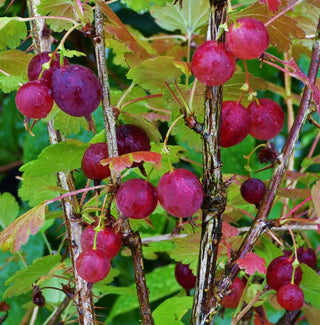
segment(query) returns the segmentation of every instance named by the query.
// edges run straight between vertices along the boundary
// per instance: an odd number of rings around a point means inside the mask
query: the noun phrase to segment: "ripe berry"
[[[235,145],[239,143],[248,135],[250,127],[250,116],[247,110],[244,106],[239,103],[231,101],[225,101],[222,105],[222,111],[221,134],[221,147],[230,147]]]
[[[142,179],[130,179],[122,184],[119,189],[116,196],[116,202],[119,209],[124,215],[130,218],[136,219],[140,219],[145,218],[151,214],[155,209],[157,205],[157,196],[155,187],[149,182]]]
[[[102,180],[110,176],[110,170],[108,165],[105,166],[101,165],[100,161],[108,158],[108,147],[106,143],[96,143],[90,145],[86,150],[83,156],[81,164],[81,168],[86,177],[93,180]]]
[[[90,115],[98,106],[102,97],[102,90],[100,82],[92,71],[88,68],[78,65],[71,65],[56,70],[52,76],[52,84],[53,98],[60,109],[69,115],[78,117]]]
[[[190,290],[194,288],[195,286],[196,281],[196,277],[192,272],[192,271],[189,266],[190,265],[182,264],[182,262],[178,262],[175,267],[175,277],[178,283],[186,290]]]
[[[251,121],[249,133],[251,135],[255,138],[261,140],[268,140],[274,137],[279,134],[283,126],[285,118],[285,114],[281,108],[277,103],[270,99],[266,98],[260,99],[258,104],[255,100],[248,106],[248,110],[250,115]]]
[[[104,253],[110,260],[116,256],[120,250],[121,246],[121,234],[114,231],[113,227],[106,227],[102,229],[97,233],[96,243],[96,247],[104,252]],[[96,233],[94,225],[89,225],[91,226],[86,227],[82,233],[81,238],[81,249],[84,251],[93,248],[95,233]]]
[[[110,261],[102,250],[98,249],[94,250],[95,249],[89,249],[84,251],[80,254],[76,260],[75,265],[76,263],[76,269],[80,277],[85,281],[94,283],[102,280],[106,277],[110,270]]]
[[[239,303],[243,292],[245,287],[245,284],[239,277],[235,278],[229,289],[231,292],[230,294],[222,298],[221,305],[222,306],[226,308],[237,308],[237,307]]]
[[[266,279],[268,284],[271,289],[277,290],[283,285],[291,282],[293,271],[293,260],[286,256],[279,256],[272,261],[269,265],[267,269]],[[302,272],[299,266],[295,269],[294,282],[297,285],[299,285],[302,279]]]
[[[259,179],[253,178],[249,178],[241,185],[240,190],[241,194],[244,199],[245,200],[250,203],[255,204],[259,203],[263,198],[266,192],[266,185]]]
[[[317,263],[317,256],[315,252],[312,248],[308,248],[300,247],[297,250],[297,256],[300,263],[304,263],[308,265],[309,267],[314,268],[316,267]]]
[[[197,176],[188,170],[180,168],[166,173],[160,178],[157,188],[158,198],[161,205],[167,212],[176,217],[191,217],[201,206],[204,196],[203,188]]]
[[[51,110],[53,106],[53,99],[51,96],[51,92],[47,85],[40,82],[41,81],[30,81],[21,86],[18,91],[15,98],[16,105],[19,111],[24,115],[29,118],[36,119],[45,118]]]
[[[146,132],[141,128],[135,125],[122,125],[117,128],[116,136],[118,149],[118,154],[121,155],[133,152],[140,151],[150,151],[151,147],[149,138]],[[133,163],[132,167],[136,167],[142,164],[139,163]]]
[[[241,59],[252,59],[257,57],[261,55],[267,48],[269,44],[269,37],[268,32],[266,28],[262,22],[253,18],[245,17],[237,20],[236,24],[231,24],[226,34],[226,44],[228,49],[237,57]]]
[[[49,62],[51,52],[41,52],[33,57],[30,62],[28,66],[28,77],[29,81],[36,80],[38,80],[39,76],[42,71],[42,65],[45,63]],[[49,88],[51,88],[52,78],[52,76],[53,72],[60,68],[60,54],[56,54],[56,56],[52,59],[51,64],[49,69],[44,70],[44,71],[41,77],[41,82],[46,83]],[[64,66],[70,65],[70,64],[66,58],[64,56],[63,61]]]
[[[277,300],[278,302],[285,310],[290,311],[296,310],[302,308],[304,303],[304,295],[302,290],[298,285],[289,283],[280,287],[277,293]]]
[[[191,65],[192,71],[196,78],[201,82],[206,85],[210,86],[214,86],[221,85],[225,83],[233,76],[236,66],[236,62],[235,58],[233,54],[227,50],[224,43],[218,43],[214,41],[206,41],[199,46],[195,51],[192,60]]]

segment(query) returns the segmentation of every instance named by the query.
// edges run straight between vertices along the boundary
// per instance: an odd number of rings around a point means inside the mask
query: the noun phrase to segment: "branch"
[[[62,199],[61,201],[64,213],[64,218],[69,244],[69,248],[73,267],[75,286],[75,293],[76,291],[75,302],[77,307],[79,323],[81,325],[86,325],[93,324],[95,321],[94,308],[92,298],[91,289],[88,287],[87,282],[80,278],[75,269],[75,261],[80,253],[80,241],[82,232],[82,228],[78,216],[75,215],[72,205],[66,200]],[[51,51],[51,36],[43,36],[49,34],[42,31],[47,28],[44,19],[37,19],[31,22],[32,33],[33,33],[36,52]],[[51,120],[47,125],[48,132],[51,145],[63,141],[59,131],[55,130],[53,126],[53,121]],[[68,191],[72,191],[67,182],[67,175],[60,171],[57,175],[57,182],[59,186]],[[30,16],[37,16],[36,7],[39,3],[39,0],[28,0]]]
[[[306,86],[303,93],[302,98],[298,112],[288,136],[287,140],[282,151],[278,165],[276,165],[264,199],[253,223],[249,231],[232,263],[227,276],[221,281],[221,285],[219,287],[221,297],[222,296],[237,274],[239,270],[238,266],[235,262],[238,258],[243,258],[248,252],[252,250],[255,244],[263,232],[271,226],[267,224],[267,219],[273,204],[276,194],[277,189],[279,186],[285,172],[288,161],[295,147],[299,137],[299,135],[309,113],[309,108],[311,104],[312,92],[310,87]],[[320,17],[319,19],[317,31],[318,37],[314,43],[308,77],[314,85],[316,78],[319,69],[320,55]]]
[[[192,325],[209,324],[213,324],[213,317],[217,310],[218,303],[215,293],[215,279],[216,263],[219,243],[221,239],[222,217],[226,204],[226,189],[222,177],[221,168],[220,145],[221,110],[222,102],[222,86],[206,88],[205,111],[203,136],[203,184],[205,196],[202,211],[202,232],[200,242],[200,248],[197,277],[191,323]],[[217,38],[219,34],[219,25],[225,23],[228,5],[227,1],[213,1],[214,8],[211,8],[209,27],[209,39],[213,40]]]
[[[103,7],[107,6],[104,2],[97,0],[96,3],[96,32],[95,45],[98,73],[103,86],[103,98],[102,102],[106,133],[107,144],[108,144],[109,157],[113,157],[118,155],[118,151],[116,139],[116,123],[110,100],[110,91],[108,79],[108,72],[106,64],[106,59],[103,24],[104,22]],[[141,238],[138,232],[133,233],[133,232],[126,217],[125,219],[118,210],[118,215],[121,222],[121,232],[123,241],[129,248],[132,254],[134,269],[137,293],[142,321],[142,324],[147,325],[152,325],[153,321],[151,313],[149,298],[149,291],[146,285],[142,252]],[[115,174],[112,170],[112,177],[114,185],[119,186],[121,183],[121,178],[120,174]]]

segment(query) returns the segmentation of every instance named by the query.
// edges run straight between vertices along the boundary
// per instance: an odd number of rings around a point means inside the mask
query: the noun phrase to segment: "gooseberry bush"
[[[36,0],[16,1],[2,0],[0,4],[0,108],[0,262],[1,277],[0,324],[198,324],[317,324],[320,316],[320,284],[318,256],[320,242],[319,119],[320,1],[252,0],[245,1],[187,0],[91,0]]]

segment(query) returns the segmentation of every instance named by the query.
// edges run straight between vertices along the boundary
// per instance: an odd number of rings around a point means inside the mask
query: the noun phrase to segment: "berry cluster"
[[[54,101],[62,111],[72,116],[80,117],[85,116],[89,116],[98,106],[102,97],[102,90],[100,82],[95,75],[89,68],[78,65],[71,65],[64,57],[63,61],[59,54],[51,57],[52,53],[48,52],[43,52],[34,56],[30,62],[28,68],[28,82],[21,86],[16,95],[16,105],[19,111],[28,118],[36,119],[45,118],[52,109]],[[49,66],[43,70],[43,65]]]
[[[269,264],[266,277],[267,283],[271,289],[277,290],[277,301],[282,307],[288,311],[296,310],[302,308],[304,301],[304,295],[302,290],[299,286],[302,280],[303,273],[299,265],[294,270],[293,261],[294,263],[293,255],[294,255],[292,251],[285,251],[283,255],[276,258]],[[315,252],[310,248],[306,249],[300,246],[297,250],[297,258],[300,263],[304,263],[313,268],[317,265],[317,258]]]
[[[120,233],[115,232],[112,227],[107,227],[95,229],[94,225],[90,225],[84,229],[81,238],[81,247],[82,251],[76,260],[76,269],[81,278],[88,282],[94,283],[103,280],[108,274],[110,270],[110,260],[116,256],[120,250],[121,246],[121,237]]]

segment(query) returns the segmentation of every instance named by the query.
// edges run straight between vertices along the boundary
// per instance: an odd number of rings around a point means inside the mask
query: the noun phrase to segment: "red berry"
[[[102,97],[102,90],[100,82],[92,71],[86,67],[78,65],[72,65],[55,70],[52,76],[52,85],[53,97],[56,103],[61,110],[70,115],[75,117],[88,116],[98,107]]]
[[[304,263],[308,265],[309,267],[314,268],[316,267],[317,263],[317,256],[315,252],[312,248],[308,248],[300,247],[297,250],[297,256],[300,263]]]
[[[81,168],[86,177],[93,180],[102,180],[110,176],[110,170],[108,165],[105,166],[101,165],[100,161],[108,158],[108,147],[106,143],[96,143],[90,145],[86,150],[82,159]]]
[[[135,125],[126,125],[118,126],[116,134],[118,150],[118,154],[121,155],[133,152],[142,151],[150,151],[151,147],[149,138],[146,132],[141,128]],[[140,163],[133,163],[131,167],[136,167],[142,164]]]
[[[104,253],[110,260],[116,256],[120,250],[121,246],[121,234],[114,231],[113,227],[106,227],[102,229],[97,233],[96,243],[96,247],[104,252]],[[95,233],[96,233],[94,225],[89,225],[91,226],[86,227],[82,233],[81,240],[81,249],[84,251],[93,248]]]
[[[44,118],[48,115],[51,110],[53,106],[53,99],[51,96],[51,92],[47,85],[39,81],[29,81],[20,87],[16,95],[15,99],[16,105],[19,111],[24,115],[29,118],[36,119]]]
[[[266,279],[268,284],[271,289],[277,290],[283,285],[291,282],[293,271],[293,260],[286,256],[279,256],[272,261],[269,265],[267,269]],[[294,282],[295,284],[299,285],[302,279],[302,271],[299,266],[295,269]]]
[[[116,202],[119,209],[124,215],[130,218],[136,219],[140,219],[145,218],[152,214],[155,209],[157,205],[157,196],[155,187],[150,183],[142,179],[130,179],[121,185],[117,193],[116,198]]]
[[[237,308],[237,307],[239,303],[243,292],[245,287],[245,284],[239,277],[235,278],[229,289],[231,292],[231,293],[223,298],[220,305],[226,308]]]
[[[80,277],[85,281],[94,283],[102,280],[106,277],[110,270],[110,261],[102,250],[98,249],[94,250],[93,249],[89,249],[84,251],[80,254],[76,260],[76,269]]]
[[[197,176],[190,171],[182,168],[165,173],[160,179],[157,188],[158,198],[161,205],[167,212],[176,217],[191,217],[201,206],[204,196],[203,188]]]
[[[214,41],[206,41],[199,46],[195,51],[192,60],[191,65],[192,71],[196,78],[201,82],[206,85],[210,86],[214,86],[221,85],[225,83],[233,76],[236,66],[236,62],[235,58],[233,54],[227,50],[224,43],[218,43]]]
[[[253,178],[249,178],[241,185],[240,190],[241,194],[244,199],[245,200],[250,203],[255,204],[259,203],[263,198],[266,192],[266,185],[259,179]]]
[[[277,103],[270,99],[266,98],[260,99],[258,104],[255,100],[248,107],[249,112],[251,121],[249,133],[251,135],[255,138],[261,140],[268,140],[274,137],[279,134],[283,126],[285,118],[285,114],[281,108]]]
[[[230,147],[235,145],[239,143],[248,135],[250,127],[250,116],[247,110],[244,106],[239,103],[231,101],[225,101],[222,105],[222,111],[221,134],[221,147]]]
[[[33,57],[30,62],[28,66],[28,77],[29,81],[36,80],[38,80],[39,76],[42,71],[42,65],[45,63],[49,62],[51,52],[41,52]],[[52,76],[53,72],[60,68],[60,54],[56,54],[56,55],[51,62],[50,68],[45,70],[44,71],[41,77],[41,82],[46,83],[49,88],[51,88],[52,78]],[[64,66],[70,65],[70,64],[66,58],[64,56],[63,61]]]
[[[175,267],[175,277],[178,283],[186,290],[190,290],[194,288],[195,287],[196,279],[195,275],[193,274],[191,269],[190,269],[189,265],[183,264],[181,263],[183,262],[178,262]]]
[[[245,17],[237,20],[236,24],[231,24],[226,34],[226,44],[228,49],[237,57],[241,59],[252,59],[260,56],[267,48],[269,44],[269,37],[268,32],[266,28],[262,22],[253,18]]]
[[[302,290],[298,285],[289,283],[280,287],[277,293],[277,300],[278,302],[285,310],[290,311],[296,310],[302,308],[304,303],[304,295]]]

